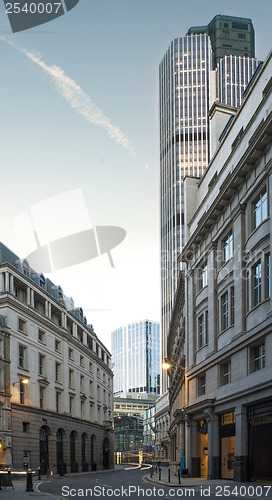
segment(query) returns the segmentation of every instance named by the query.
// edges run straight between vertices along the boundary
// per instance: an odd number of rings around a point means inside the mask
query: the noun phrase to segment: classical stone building
[[[226,126],[214,148],[213,156],[205,173],[201,179],[186,177],[184,183],[184,202],[186,241],[180,259],[185,267],[185,350],[186,368],[185,381],[180,390],[185,392],[185,404],[179,408],[185,416],[180,416],[185,429],[184,445],[187,465],[192,476],[233,479],[240,481],[263,479],[272,480],[272,453],[271,449],[272,433],[272,314],[270,265],[272,224],[272,53],[260,66],[246,89],[241,107]],[[220,106],[213,117],[220,112]]]
[[[56,286],[49,280],[29,267],[28,262],[20,259],[4,245],[0,244],[0,360],[1,379],[0,400],[0,437],[2,445],[0,460],[2,467],[11,466],[16,469],[36,468],[40,465],[43,473],[53,470],[54,473],[82,471],[94,468],[108,468],[113,466],[113,377],[110,354],[95,334],[92,325],[88,325],[81,308],[75,309],[71,298],[65,297],[60,286]]]

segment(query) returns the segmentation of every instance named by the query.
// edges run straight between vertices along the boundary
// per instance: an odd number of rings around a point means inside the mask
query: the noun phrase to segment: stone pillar
[[[216,479],[220,478],[220,449],[219,426],[219,416],[213,413],[212,409],[205,410],[205,417],[208,424],[208,479]]]
[[[9,286],[10,285],[9,280],[9,273],[7,272],[5,272],[5,291],[8,292],[10,291]]]
[[[27,287],[27,305],[30,305],[31,301],[31,293],[30,293],[31,291],[29,287]]]
[[[52,310],[51,303],[52,302],[48,302],[48,318],[51,319]]]
[[[233,231],[234,245],[234,286],[237,282],[239,286],[235,288],[235,294],[234,298],[235,304],[235,319],[234,323],[235,329],[235,335],[245,332],[246,326],[245,322],[246,320],[246,268],[244,259],[245,241],[245,229],[246,225],[245,218],[245,205],[239,205],[236,216],[234,219]]]
[[[192,477],[200,477],[201,475],[201,462],[200,457],[198,451],[197,443],[198,423],[197,421],[192,420],[191,429],[191,438],[190,442],[191,446],[191,471]]]
[[[234,465],[234,481],[246,482],[248,479],[248,459],[247,455],[248,445],[248,432],[247,411],[246,407],[242,406],[236,408],[235,415],[235,428],[236,432],[235,441],[236,453]]]
[[[208,300],[209,322],[209,339],[208,343],[210,352],[217,352],[217,336],[218,332],[217,317],[218,317],[217,310],[217,257],[217,241],[211,244],[207,262],[208,268]]]
[[[30,289],[30,303],[31,307],[35,308],[34,307],[35,305],[34,298],[34,290]]]
[[[12,275],[10,275],[10,294],[11,292],[14,296],[15,291],[14,288],[14,276]]]
[[[195,280],[194,271],[190,270],[187,274],[187,312],[185,322],[186,320],[186,326],[187,348],[187,366],[195,365],[196,359],[197,340],[196,335],[195,307]]]
[[[0,273],[0,292],[4,292],[4,273]]]

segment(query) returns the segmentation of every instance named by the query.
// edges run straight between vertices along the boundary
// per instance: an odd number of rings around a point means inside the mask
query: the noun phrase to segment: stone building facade
[[[184,190],[185,208],[186,242],[180,258],[185,268],[185,348],[186,370],[184,385],[181,389],[185,391],[185,404],[180,409],[184,412],[185,434],[184,441],[186,464],[192,476],[207,478],[222,478],[243,481],[251,479],[271,479],[272,401],[272,329],[271,278],[270,266],[272,222],[272,53],[259,68],[247,89],[241,107],[221,135],[212,159],[202,179],[186,177]]]
[[[32,270],[26,260],[22,260],[0,243],[0,311],[2,322],[0,329],[0,345],[5,342],[5,349],[0,360],[0,369],[5,371],[5,389],[1,386],[0,401],[2,414],[0,436],[6,434],[9,444],[9,452],[2,456],[2,467],[11,466],[16,469],[41,467],[43,474],[51,470],[55,473],[72,472],[113,467],[113,377],[110,354],[95,334],[92,325],[88,325],[81,308],[75,309],[71,298],[65,297],[60,286],[56,286],[48,279]]]

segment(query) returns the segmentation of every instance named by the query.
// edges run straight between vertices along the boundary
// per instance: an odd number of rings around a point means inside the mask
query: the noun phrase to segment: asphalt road
[[[120,471],[103,473],[49,480],[45,481],[38,486],[40,491],[61,499],[84,499],[99,498],[103,499],[116,498],[128,498],[132,499],[141,498],[176,500],[183,498],[208,499],[218,500],[231,499],[249,499],[253,500],[262,499],[272,499],[272,488],[265,485],[258,485],[255,483],[249,486],[244,486],[230,482],[229,486],[222,486],[213,485],[203,482],[204,485],[173,488],[166,486],[161,486],[150,483],[144,480],[144,476],[150,473],[145,467],[141,469],[132,469]]]

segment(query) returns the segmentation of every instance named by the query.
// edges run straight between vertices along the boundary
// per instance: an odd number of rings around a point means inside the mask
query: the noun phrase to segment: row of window
[[[95,350],[96,355],[100,357],[102,361],[109,365],[110,358],[109,357],[99,345],[100,344],[96,343],[96,352]],[[27,321],[20,317],[18,319],[18,331],[27,335],[28,333],[27,325]],[[38,331],[38,341],[46,345],[46,336],[47,336],[45,331],[39,328]],[[87,341],[87,345],[89,349],[93,351],[93,339],[88,335]],[[57,339],[55,339],[55,349],[56,351],[61,352],[61,342]],[[79,331],[78,334],[78,339],[82,344],[83,342],[83,331]]]
[[[110,401],[110,394],[108,404],[106,406],[104,402],[103,411],[102,415],[102,408],[100,404],[97,405],[97,410],[98,420],[103,415],[105,420],[111,416]],[[46,409],[46,387],[39,385],[39,409]],[[56,390],[55,395],[55,409],[56,413],[60,413],[62,408],[63,398],[63,394]],[[20,380],[20,404],[25,404],[26,388],[25,384]],[[85,413],[88,404],[85,400],[81,400],[80,404],[81,412],[81,418],[87,418],[87,415]],[[74,396],[69,396],[69,411],[71,416],[73,416],[74,410]],[[93,416],[94,410],[94,404],[90,402],[89,406],[90,410],[90,420]],[[0,410],[2,410],[2,406],[0,404]],[[0,421],[2,416],[0,413]]]
[[[259,343],[249,347],[249,353],[248,374],[253,373],[265,368],[265,340],[263,340]],[[226,385],[231,383],[231,359],[228,359],[219,365],[219,387],[222,387]],[[203,373],[197,377],[197,396],[201,396],[206,394],[206,375],[207,374]]]
[[[19,343],[18,350],[18,368],[22,369],[27,370],[28,365],[27,361],[27,353],[28,355],[27,347]],[[38,375],[45,377],[47,376],[46,356],[44,354],[38,353]],[[55,382],[62,382],[61,373],[62,375],[62,363],[55,361]],[[72,386],[71,382],[72,374],[74,374],[74,370],[70,368],[69,373],[69,386]],[[101,372],[100,368],[97,368],[97,378],[101,379]],[[89,366],[89,370],[92,374],[93,370],[93,365],[90,361]],[[84,358],[85,357],[81,356],[80,366],[84,366]],[[106,383],[106,376],[104,372],[102,372],[103,376],[103,382]],[[107,377],[107,382],[110,386],[110,377]],[[80,374],[81,380],[85,378],[82,374],[81,376]]]
[[[264,257],[263,262],[260,260],[251,267],[251,278],[249,273],[247,279],[247,310],[250,311],[249,299],[251,296],[251,308],[258,306],[262,301],[270,298],[271,292],[271,279],[270,254],[266,254]],[[218,300],[218,333],[222,332],[235,324],[235,289],[233,285],[229,289],[225,290]],[[209,340],[209,323],[208,310],[207,310],[199,315],[197,320],[198,342],[197,348],[199,349],[208,344]],[[264,272],[262,271],[262,267],[264,267]]]
[[[268,216],[268,207],[267,190],[266,185],[254,200],[252,204],[252,221],[253,225],[252,230],[256,229]],[[233,257],[233,251],[234,247],[233,234],[232,230],[222,239],[221,244],[222,256],[221,263],[224,264]],[[199,276],[199,291],[203,289],[208,283],[208,271],[207,262],[205,262],[200,269]]]

